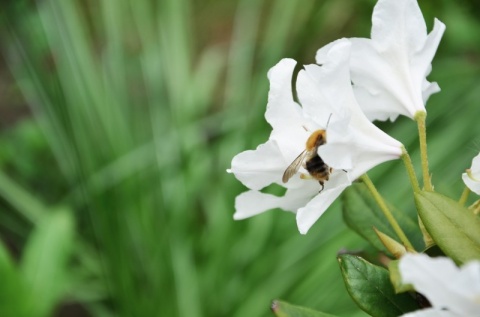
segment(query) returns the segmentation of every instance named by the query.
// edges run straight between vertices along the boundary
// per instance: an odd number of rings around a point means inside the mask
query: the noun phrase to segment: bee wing
[[[290,178],[295,174],[297,173],[300,167],[303,163],[307,157],[309,155],[310,151],[304,150],[303,152],[299,154],[297,158],[288,166],[283,175],[282,180],[283,183],[287,183]]]

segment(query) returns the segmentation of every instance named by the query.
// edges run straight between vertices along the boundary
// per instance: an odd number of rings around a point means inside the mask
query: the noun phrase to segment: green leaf
[[[72,248],[73,233],[74,231],[72,214],[67,210],[59,210],[51,212],[42,219],[35,230],[32,234],[25,248],[20,269],[30,296],[30,302],[28,306],[31,310],[31,316],[48,316],[61,298],[65,287],[66,279],[66,264]]]
[[[272,310],[277,317],[335,317],[335,315],[328,314],[321,312],[315,311],[311,309],[299,306],[294,305],[281,301],[275,300],[272,304]]]
[[[360,308],[369,314],[374,317],[392,317],[401,315],[407,312],[415,310],[419,308],[414,299],[408,294],[396,294],[390,280],[388,270],[372,264],[359,257],[346,254],[338,257],[341,270],[347,290],[352,298]]]
[[[363,183],[356,183],[346,189],[343,195],[343,216],[345,221],[349,227],[372,244],[376,248],[381,251],[386,252],[386,248],[380,241],[373,228],[374,227],[383,233],[391,237],[400,241],[394,231],[388,223],[385,217],[366,187]],[[389,205],[391,212],[413,245],[417,250],[422,250],[424,247],[423,239],[417,222],[401,211]]]
[[[0,274],[1,278],[0,289],[0,316],[29,316],[25,307],[25,289],[21,279],[19,273],[15,267],[9,254],[2,242],[0,240]]]
[[[419,215],[428,231],[435,242],[447,256],[451,257],[457,264],[460,264],[473,259],[480,259],[480,220],[469,210],[450,198],[434,192],[421,191],[415,194],[415,200]]]
[[[395,258],[399,259],[402,255],[406,253],[407,251],[406,247],[397,241],[393,239],[387,235],[378,230],[379,229],[373,228],[376,233],[379,239],[385,247]]]

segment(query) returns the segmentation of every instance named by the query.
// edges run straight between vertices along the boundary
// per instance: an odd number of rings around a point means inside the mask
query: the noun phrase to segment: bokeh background
[[[369,37],[374,0],[157,0],[33,0],[3,1],[0,16],[0,261],[0,317],[85,316],[271,316],[270,301],[276,298],[342,316],[364,316],[347,297],[336,261],[337,252],[362,250],[367,244],[343,225],[340,201],[335,203],[305,237],[298,234],[293,214],[276,210],[244,221],[233,221],[234,197],[246,189],[227,172],[232,156],[267,140],[270,129],[264,119],[268,82],[265,73],[283,57],[295,58],[301,64],[313,63],[316,49],[339,37]],[[434,61],[430,79],[438,82],[443,90],[428,101],[428,145],[435,189],[457,199],[464,188],[460,176],[480,149],[480,3],[475,0],[419,0],[430,30],[436,16],[448,26]],[[381,192],[400,209],[413,210],[412,194],[401,162],[389,162],[369,173]],[[403,117],[396,122],[378,124],[406,145],[418,167],[419,160],[416,125]]]

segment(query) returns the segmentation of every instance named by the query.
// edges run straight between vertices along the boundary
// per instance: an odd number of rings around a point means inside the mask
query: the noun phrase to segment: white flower
[[[480,154],[473,159],[471,168],[467,169],[466,173],[462,173],[462,178],[467,187],[472,191],[479,195],[480,195]]]
[[[437,316],[444,317],[456,316],[469,317],[480,316],[480,261],[472,261],[458,268],[450,258],[443,257],[431,258],[424,254],[407,254],[401,258],[399,265],[400,272],[403,284],[411,284],[415,290],[425,296],[433,307],[402,315],[405,317],[424,317]]]
[[[431,70],[431,63],[445,29],[445,25],[435,18],[433,31],[427,35],[426,25],[416,0],[379,0],[374,9],[372,23],[371,39],[359,38],[352,38],[352,51],[350,63],[352,80],[357,99],[362,109],[370,120],[394,120],[400,115],[404,115],[413,119],[417,112],[426,112],[425,104],[431,94],[441,90],[436,83],[430,83],[425,79]],[[326,47],[319,50],[316,57],[317,63],[324,64]]]
[[[243,219],[260,213],[270,209],[279,208],[297,213],[297,224],[300,232],[304,235],[330,205],[351,182],[371,168],[383,162],[400,157],[402,145],[372,124],[361,111],[356,101],[352,90],[348,66],[351,44],[346,39],[331,47],[323,66],[309,65],[298,74],[297,91],[302,107],[294,101],[291,86],[292,76],[296,61],[285,58],[269,71],[270,88],[267,109],[265,116],[273,130],[268,141],[253,150],[242,152],[233,158],[230,171],[250,190],[238,196],[235,203],[236,212],[233,218]],[[306,141],[315,130],[327,129],[327,143],[319,147],[319,153],[325,163],[334,169],[322,191],[318,180],[307,179],[299,175],[309,175],[303,167],[286,183],[281,182],[285,170],[305,148]],[[280,197],[260,192],[273,182],[287,188],[285,195]]]

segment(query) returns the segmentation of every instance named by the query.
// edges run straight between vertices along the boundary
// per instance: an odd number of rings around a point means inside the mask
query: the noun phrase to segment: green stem
[[[464,206],[467,200],[470,193],[470,190],[466,185],[465,188],[459,200],[459,205],[460,203],[463,207]]]
[[[420,111],[415,114],[415,121],[417,122],[419,135],[420,150],[421,158],[421,162],[423,175],[424,189],[428,191],[433,191],[433,187],[431,181],[429,170],[427,153],[426,130],[426,112]]]
[[[405,164],[409,178],[415,193],[419,193],[421,190],[419,184],[418,179],[415,172],[413,164],[409,155],[407,151],[403,146],[402,148],[402,158]],[[418,217],[418,221],[420,229],[422,233],[424,242],[426,246],[430,246],[434,244],[433,240],[428,232],[425,227],[420,217]]]
[[[417,193],[421,191],[419,184],[418,179],[415,172],[413,164],[409,155],[406,149],[402,145],[402,158],[404,163],[412,186],[415,193]],[[418,217],[418,221],[423,237],[426,246],[429,246],[434,244],[433,240],[430,235],[425,228],[425,227],[420,217]]]
[[[408,239],[396,220],[391,212],[387,206],[383,198],[377,190],[373,183],[366,173],[359,178],[364,182],[383,213],[392,227],[395,232],[403,244],[409,249],[414,250],[414,248]]]
[[[412,161],[407,151],[403,145],[402,147],[402,154],[401,156],[406,168],[411,184],[413,188],[414,192],[420,192],[420,188],[417,176],[416,175]]]

